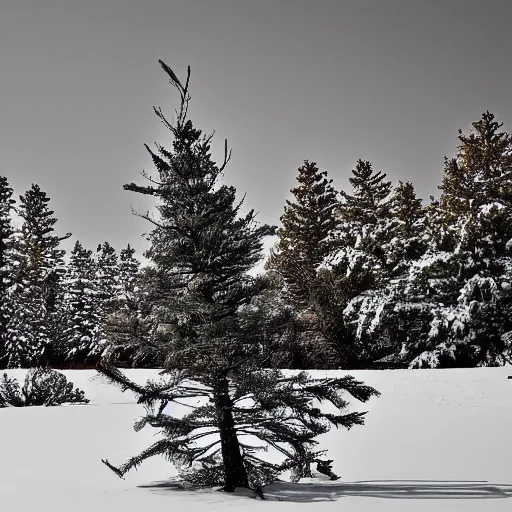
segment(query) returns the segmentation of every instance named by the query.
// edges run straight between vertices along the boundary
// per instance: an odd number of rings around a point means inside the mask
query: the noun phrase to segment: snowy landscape
[[[319,440],[334,462],[333,470],[342,477],[337,481],[306,480],[296,484],[280,482],[263,489],[267,501],[257,500],[240,492],[231,494],[210,490],[186,491],[178,489],[172,481],[175,471],[163,458],[156,457],[143,463],[139,469],[120,479],[101,463],[102,457],[118,463],[154,442],[155,429],[133,432],[132,424],[144,411],[130,392],[124,393],[103,381],[95,371],[63,371],[70,381],[82,389],[91,401],[88,405],[0,409],[1,438],[0,495],[7,510],[49,512],[129,512],[143,509],[155,512],[174,510],[203,511],[213,507],[217,510],[313,510],[316,505],[325,511],[342,509],[346,512],[445,511],[507,511],[512,507],[512,445],[508,441],[512,419],[512,380],[507,380],[511,367],[485,369],[368,371],[355,371],[349,373],[377,388],[383,395],[353,408],[369,411],[365,426],[331,431]],[[156,370],[126,370],[127,374],[139,383],[156,376]],[[23,377],[25,370],[7,370],[10,376]],[[315,375],[329,373],[343,376],[347,372],[311,372]]]
[[[145,174],[146,184],[125,183],[124,190],[155,197],[159,216],[137,214],[152,225],[146,256],[150,264],[142,268],[130,244],[119,253],[106,241],[94,253],[77,240],[68,262],[60,244],[72,235],[55,235],[56,218],[45,192],[35,184],[16,202],[6,177],[0,177],[0,365],[7,370],[0,382],[1,500],[22,511],[118,511],[221,508],[312,507],[312,503],[358,511],[442,510],[510,510],[512,493],[511,447],[507,440],[512,418],[512,316],[512,136],[486,111],[467,136],[460,131],[457,157],[446,161],[440,199],[424,207],[411,182],[394,185],[368,161],[358,159],[350,181],[354,193],[335,190],[327,174],[307,159],[298,170],[297,183],[281,217],[281,228],[256,222],[254,209],[242,215],[235,188],[221,182],[231,155],[227,142],[221,163],[212,161],[209,135],[203,135],[188,118],[190,66],[182,79],[162,60],[159,64],[179,94],[180,106],[172,123],[156,108],[155,113],[173,135],[172,152],[159,145],[149,151],[158,173],[158,181]],[[13,213],[24,219],[16,228]]]
[[[204,510],[391,512],[502,512],[512,510],[512,138],[508,66],[512,3],[471,3],[387,1],[366,2],[198,0],[159,2],[32,0],[32,7],[0,0],[0,68],[3,72],[0,131],[0,512],[200,512]]]

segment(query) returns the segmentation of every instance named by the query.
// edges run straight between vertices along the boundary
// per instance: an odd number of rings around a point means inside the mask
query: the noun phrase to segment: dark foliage
[[[316,462],[324,472],[330,470],[329,462],[323,460],[324,451],[314,450],[318,443],[315,438],[329,430],[331,426],[348,428],[364,424],[364,412],[345,413],[348,403],[342,397],[343,392],[364,403],[373,396],[379,396],[378,392],[351,377],[315,379],[303,371],[292,376],[284,376],[279,370],[260,370],[243,374],[233,373],[228,385],[226,400],[232,416],[233,428],[239,442],[243,464],[251,488],[256,489],[275,480],[283,471],[292,470],[297,479],[311,475],[310,465]],[[112,466],[107,460],[103,462],[120,476],[152,456],[161,454],[177,466],[183,479],[197,486],[226,485],[225,468],[221,447],[221,430],[223,426],[215,412],[217,398],[213,386],[202,385],[189,379],[189,371],[177,372],[161,384],[149,382],[144,386],[136,385],[114,367],[99,366],[99,371],[123,390],[130,390],[139,395],[138,402],[147,406],[148,414],[134,425],[137,431],[147,425],[160,429],[162,438],[146,450],[119,467]],[[176,405],[185,403],[188,399],[192,403],[202,400],[203,406],[190,406],[190,412],[178,418],[169,414]],[[264,455],[269,448],[274,449],[283,461],[277,463],[267,462]],[[316,404],[328,401],[338,412],[324,413]],[[335,478],[331,470],[330,477]]]
[[[352,379],[311,379],[304,373],[289,378],[277,370],[267,370],[283,345],[282,340],[289,335],[290,310],[266,298],[272,282],[266,277],[252,277],[247,273],[261,258],[262,238],[276,232],[272,226],[257,226],[254,211],[241,216],[235,188],[220,183],[220,176],[230,157],[226,143],[224,161],[219,167],[210,157],[211,136],[204,136],[188,118],[190,68],[184,86],[167,64],[160,62],[171,83],[179,92],[181,100],[174,123],[167,120],[159,108],[154,111],[173,136],[172,151],[158,145],[156,153],[148,148],[158,173],[157,179],[144,174],[150,182],[148,186],[126,185],[127,190],[154,196],[159,200],[160,219],[141,215],[155,226],[150,235],[151,247],[147,254],[153,265],[148,273],[152,299],[150,316],[157,327],[149,336],[141,336],[135,355],[139,358],[159,356],[164,368],[161,380],[138,386],[111,365],[101,364],[98,369],[114,383],[139,395],[139,402],[147,407],[147,414],[135,425],[137,430],[149,425],[160,430],[162,438],[118,468],[105,461],[120,477],[152,455],[162,455],[179,468],[184,479],[205,484],[220,483],[226,492],[241,487],[257,489],[283,471],[299,464],[297,453],[303,445],[315,447],[316,436],[327,431],[331,425],[349,427],[363,423],[363,413],[344,413],[347,404],[340,396],[344,390],[363,402],[378,394],[375,390]],[[268,463],[262,455],[269,446],[282,455],[283,463]],[[315,402],[330,401],[339,412],[325,415]],[[193,400],[183,415],[176,415],[169,404],[178,405]]]
[[[0,383],[0,407],[56,406],[67,403],[76,404],[86,404],[90,401],[84,397],[84,392],[77,388],[73,390],[73,383],[68,381],[64,375],[56,371],[45,368],[38,368],[29,370],[25,378],[24,385],[21,387],[15,378],[9,378],[5,372]]]
[[[309,305],[310,290],[315,277],[317,268],[331,249],[331,241],[330,236],[336,224],[336,208],[338,204],[335,191],[325,171],[320,171],[315,163],[306,160],[303,166],[298,169],[297,186],[291,190],[293,201],[287,200],[284,214],[281,217],[282,226],[277,232],[279,240],[275,251],[266,266],[280,273],[289,288],[290,298],[295,300],[298,304]]]
[[[5,368],[7,364],[7,358],[6,347],[7,341],[9,320],[13,312],[8,290],[11,283],[11,273],[9,251],[12,242],[11,238],[14,232],[12,225],[11,216],[15,202],[12,198],[13,190],[9,185],[7,179],[3,175],[0,179],[0,368]]]

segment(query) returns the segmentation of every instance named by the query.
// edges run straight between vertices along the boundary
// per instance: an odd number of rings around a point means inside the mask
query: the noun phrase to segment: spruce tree
[[[91,251],[84,248],[78,240],[71,253],[64,281],[65,299],[63,341],[63,347],[67,361],[79,366],[98,361],[105,346],[105,340],[102,336],[101,323],[101,313],[99,305],[96,277],[96,267]]]
[[[428,249],[430,241],[428,226],[428,209],[423,207],[421,198],[417,197],[413,184],[409,182],[404,183],[400,181],[394,192],[389,204],[390,219],[388,229],[392,236],[383,246],[386,257],[386,262],[388,274],[383,286],[372,291],[371,296],[374,304],[373,311],[366,311],[367,317],[372,321],[365,324],[375,333],[387,339],[390,346],[389,357],[397,362],[401,360],[400,354],[404,345],[408,343],[413,339],[418,339],[424,325],[424,316],[414,309],[404,306],[404,288],[403,284],[412,266],[421,259]]]
[[[390,208],[392,187],[385,174],[375,171],[371,163],[359,159],[349,181],[353,187],[351,193],[341,191],[342,203],[338,209],[339,215],[332,252],[326,259],[323,266],[322,277],[318,283],[316,295],[322,328],[331,346],[335,347],[339,355],[340,366],[347,368],[367,367],[373,361],[387,354],[389,343],[371,329],[367,329],[371,321],[367,314],[373,311],[374,300],[372,296],[375,291],[382,289],[389,275],[389,266],[386,247],[393,238]]]
[[[5,270],[8,276],[8,307],[9,313],[6,327],[4,364],[8,368],[15,368],[36,366],[40,364],[48,347],[48,336],[46,326],[43,321],[44,307],[41,288],[33,285],[39,282],[40,275],[35,267],[31,266],[24,238],[20,232],[15,232],[11,238]]]
[[[23,221],[20,232],[15,241],[18,263],[12,274],[14,288],[12,299],[16,306],[13,314],[20,317],[11,319],[13,325],[17,325],[16,330],[11,327],[11,333],[14,337],[10,343],[11,348],[20,354],[13,359],[11,364],[33,365],[46,363],[58,333],[57,317],[62,295],[60,283],[64,270],[63,258],[65,251],[60,248],[60,242],[68,238],[70,234],[60,237],[54,234],[57,220],[48,204],[50,200],[38,185],[33,185],[20,199],[20,205],[17,211]],[[18,343],[20,347],[14,347]]]
[[[320,333],[312,298],[315,288],[317,269],[331,249],[332,232],[336,224],[336,211],[337,203],[336,192],[327,176],[327,172],[319,170],[316,163],[305,160],[303,165],[298,169],[297,186],[291,190],[293,200],[287,200],[284,213],[281,217],[282,227],[277,231],[278,242],[265,267],[275,274],[276,285],[281,282],[283,299],[296,313],[293,331],[294,335],[289,337],[289,345],[286,349],[287,358],[279,363],[287,368],[298,369],[333,367],[336,357]]]
[[[422,200],[417,197],[412,183],[399,182],[386,204],[386,216],[379,219],[374,229],[375,239],[380,241],[384,259],[380,278],[371,277],[371,285],[351,299],[344,312],[346,319],[356,327],[355,335],[358,341],[367,340],[372,347],[372,351],[376,356],[385,356],[396,360],[404,344],[411,339],[418,339],[418,328],[424,327],[423,317],[415,310],[404,305],[404,282],[412,265],[420,259],[427,250],[429,243],[427,224],[427,212],[422,205]]]
[[[38,185],[33,185],[25,195],[20,197],[20,207],[18,211],[23,220],[22,233],[30,264],[40,275],[42,286],[45,313],[48,318],[56,309],[59,295],[59,279],[65,271],[63,261],[65,252],[60,246],[61,242],[69,238],[72,234],[68,233],[64,236],[55,235],[55,225],[58,221],[54,216],[54,211],[50,210],[48,204],[50,200]]]
[[[108,346],[104,355],[104,360],[117,366],[140,367],[157,367],[162,365],[162,360],[159,349],[155,342],[157,325],[151,314],[151,310],[154,299],[152,292],[156,287],[152,286],[152,273],[150,268],[140,269],[140,263],[134,256],[135,250],[129,245],[120,252],[118,267],[119,273],[116,303],[113,313],[107,316],[105,326],[108,342]]]
[[[135,256],[135,250],[128,243],[127,247],[121,250],[119,257],[119,279],[118,302],[125,304],[130,303],[133,299],[137,291],[137,287],[140,286],[139,281],[141,263]]]
[[[489,204],[489,201],[498,201],[503,204],[508,204],[512,199],[512,185],[509,172],[512,160],[510,134],[499,131],[504,124],[496,122],[494,114],[487,112],[482,115],[480,120],[472,124],[473,130],[470,134],[466,135],[459,129],[459,139],[461,143],[458,148],[458,155],[454,158],[445,160],[445,170],[441,187],[442,193],[440,200],[440,207],[447,219],[453,219],[470,212],[474,208]]]
[[[406,351],[408,357],[419,356],[412,362],[412,366],[490,366],[501,365],[512,359],[512,325],[510,321],[512,310],[512,255],[509,241],[512,237],[512,136],[500,130],[503,125],[495,121],[493,113],[485,112],[479,121],[473,123],[473,130],[468,136],[459,131],[460,144],[455,158],[445,160],[445,171],[441,188],[442,194],[430,219],[433,245],[409,275],[408,286],[412,302],[421,305],[421,311],[431,313],[428,329],[422,343],[408,344]]]
[[[379,220],[386,216],[389,206],[386,200],[392,191],[391,181],[386,180],[386,174],[379,171],[377,173],[370,162],[359,159],[349,181],[351,183],[353,190],[352,194],[342,191],[343,204],[340,210],[340,216],[343,222],[346,222],[352,225],[353,229],[362,229],[366,226],[375,226]]]
[[[148,414],[136,425],[137,430],[148,424],[161,430],[163,437],[150,447],[118,468],[105,461],[108,466],[121,476],[150,456],[161,454],[180,468],[184,477],[197,483],[219,485],[227,492],[236,488],[262,485],[281,471],[305,463],[298,459],[294,446],[315,446],[315,436],[328,430],[330,424],[346,426],[363,423],[363,414],[342,414],[347,404],[339,395],[345,390],[364,401],[378,392],[350,378],[314,380],[303,374],[287,378],[278,371],[263,370],[273,357],[276,338],[286,334],[285,318],[260,295],[267,285],[264,277],[251,277],[248,272],[260,258],[263,237],[274,233],[274,227],[255,225],[253,210],[240,217],[235,188],[219,183],[220,176],[229,159],[226,143],[224,163],[219,166],[211,160],[210,152],[211,136],[205,136],[187,119],[190,69],[184,86],[167,64],[159,62],[180,94],[181,102],[174,122],[169,122],[159,108],[154,111],[174,137],[171,150],[157,145],[157,153],[148,148],[158,172],[158,178],[150,178],[150,185],[142,186],[133,183],[125,186],[127,190],[152,195],[159,199],[160,218],[143,215],[155,226],[150,236],[152,245],[147,254],[154,266],[154,284],[158,291],[153,310],[154,319],[166,328],[160,331],[160,347],[164,356],[163,380],[138,387],[112,366],[99,365],[100,371],[124,389],[131,389],[139,395],[139,402],[148,406]],[[258,451],[269,444],[285,456],[282,464],[273,464],[258,456]],[[339,414],[325,414],[312,404],[314,400],[328,400],[337,407]],[[178,417],[168,404],[190,400],[190,412]],[[258,438],[264,445],[256,446],[247,438]]]
[[[115,310],[117,302],[117,298],[119,290],[119,272],[118,257],[114,248],[107,242],[98,246],[96,251],[95,278],[97,292],[98,306],[103,318],[110,314]]]
[[[327,172],[319,170],[316,163],[305,160],[303,166],[299,168],[297,178],[298,186],[292,189],[293,201],[287,200],[284,214],[281,216],[282,228],[278,229],[277,233],[279,240],[276,253],[272,257],[268,266],[281,274],[289,287],[292,295],[297,299],[307,303],[309,299],[310,290],[318,266],[330,251],[330,236],[336,224],[336,210],[337,202],[336,193],[332,185],[332,180],[327,179]]]
[[[352,193],[341,192],[343,200],[340,210],[340,216],[337,228],[337,246],[328,260],[329,266],[341,277],[342,281],[349,281],[344,286],[351,290],[350,295],[344,294],[352,303],[348,311],[351,316],[349,323],[356,326],[357,336],[363,332],[359,310],[368,310],[367,293],[382,286],[389,276],[392,265],[388,260],[389,245],[394,236],[394,230],[392,212],[392,187],[385,174],[374,170],[371,162],[359,159],[349,181],[353,188]],[[354,314],[360,316],[356,321]]]
[[[386,257],[386,263],[392,274],[396,276],[402,274],[410,261],[419,259],[426,250],[428,238],[425,234],[426,228],[426,213],[422,203],[422,199],[417,197],[413,184],[409,182],[403,183],[401,180],[394,190],[389,205],[389,223],[387,227],[392,236],[383,247]]]
[[[12,225],[12,214],[15,202],[12,198],[13,194],[13,189],[9,186],[7,178],[2,176],[0,179],[0,368],[6,367],[5,355],[6,357],[7,326],[12,315],[12,306],[9,295],[10,280],[11,276],[9,270],[10,265],[9,256],[9,249],[12,242],[12,236],[14,232]]]

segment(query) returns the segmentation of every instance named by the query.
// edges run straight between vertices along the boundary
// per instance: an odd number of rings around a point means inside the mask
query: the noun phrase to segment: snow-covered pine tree
[[[128,244],[126,248],[122,249],[120,253],[118,267],[119,271],[120,293],[121,301],[128,302],[133,295],[136,284],[137,277],[139,273],[141,262],[134,256],[136,251]]]
[[[11,352],[10,365],[34,366],[47,363],[52,350],[54,339],[58,334],[57,315],[62,296],[60,283],[64,270],[63,258],[65,251],[60,248],[60,243],[72,235],[68,234],[61,237],[54,234],[57,220],[48,205],[50,200],[38,185],[33,185],[21,198],[17,212],[23,221],[20,233],[13,240],[13,262],[17,267],[12,270],[13,288],[11,297],[14,309],[10,327],[11,339],[9,343]]]
[[[116,308],[118,297],[120,291],[119,278],[119,267],[118,256],[114,248],[107,242],[105,242],[97,247],[95,262],[95,278],[97,293],[98,304],[101,315],[105,317],[113,312]]]
[[[153,274],[150,268],[140,269],[140,262],[134,256],[135,250],[129,245],[120,252],[118,267],[119,271],[117,301],[115,309],[106,319],[105,326],[108,342],[108,347],[104,355],[105,360],[118,366],[139,367],[156,367],[161,366],[162,362],[155,335],[157,326],[151,313],[154,301],[151,292],[154,288],[151,279]],[[140,351],[141,347],[145,347],[144,351]]]
[[[445,160],[445,171],[438,208],[431,222],[436,246],[426,254],[410,277],[410,287],[415,291],[414,296],[427,297],[422,306],[433,312],[427,339],[422,346],[411,345],[406,349],[409,357],[419,354],[411,365],[440,367],[455,366],[496,366],[511,360],[512,350],[512,136],[500,130],[503,125],[496,121],[493,114],[486,112],[479,121],[473,123],[473,130],[468,136],[459,131],[460,142],[456,158]]]
[[[422,205],[422,200],[417,197],[412,183],[399,182],[387,204],[386,216],[377,224],[376,232],[381,232],[379,238],[382,243],[381,247],[385,256],[384,267],[385,271],[378,280],[373,280],[374,285],[352,299],[344,313],[357,326],[356,337],[360,339],[368,339],[381,340],[376,344],[385,351],[378,354],[397,359],[404,343],[408,343],[410,339],[418,336],[418,330],[424,327],[424,316],[414,309],[408,307],[404,292],[404,283],[412,265],[419,260],[426,251],[430,240],[427,227],[427,212]]]
[[[150,178],[149,186],[127,185],[126,190],[152,195],[159,199],[159,219],[144,215],[154,226],[150,238],[152,245],[147,254],[154,264],[158,300],[152,309],[156,320],[166,327],[161,333],[165,361],[162,381],[138,386],[112,367],[99,365],[100,371],[124,389],[130,389],[139,394],[139,402],[148,406],[148,414],[136,425],[137,430],[148,424],[161,430],[163,437],[150,447],[118,468],[105,461],[108,466],[121,476],[151,456],[161,454],[180,468],[187,479],[204,484],[221,485],[225,491],[261,485],[283,470],[298,465],[294,447],[301,443],[313,447],[317,435],[326,431],[331,424],[349,427],[364,421],[361,413],[343,414],[347,404],[339,395],[345,390],[364,402],[378,392],[350,378],[312,380],[305,374],[287,378],[278,371],[263,370],[273,356],[275,337],[287,329],[280,312],[265,300],[257,300],[267,285],[265,277],[251,277],[247,273],[261,257],[262,238],[273,233],[275,228],[255,225],[253,210],[241,217],[235,189],[218,181],[229,158],[226,144],[224,162],[220,167],[211,160],[210,152],[211,136],[205,136],[187,119],[190,69],[184,85],[165,63],[159,62],[180,94],[181,102],[174,123],[168,122],[159,108],[154,111],[174,137],[171,151],[158,145],[158,153],[149,150],[158,172],[158,178]],[[258,450],[269,445],[277,449],[284,457],[283,465],[272,464],[259,457]],[[314,404],[315,400],[328,400],[339,410],[338,414],[325,414]],[[190,411],[177,416],[171,403],[189,401]],[[190,468],[195,462],[199,467],[190,475]],[[253,444],[256,437],[264,445]]]
[[[387,355],[389,343],[366,327],[367,313],[373,309],[375,292],[382,289],[389,274],[389,267],[385,248],[392,238],[390,206],[392,188],[384,173],[375,171],[371,163],[363,160],[358,160],[352,176],[349,180],[353,188],[352,193],[342,191],[342,204],[338,209],[339,215],[334,249],[324,262],[322,276],[319,281],[316,298],[323,329],[332,346],[337,347],[342,367],[353,368],[366,367],[374,360]]]
[[[296,313],[295,326],[295,335],[289,337],[290,344],[287,348],[288,360],[282,362],[288,368],[299,369],[328,367],[336,363],[336,356],[326,343],[316,325],[316,315],[314,311],[312,298],[317,272],[317,268],[332,248],[332,232],[336,224],[336,208],[338,204],[336,193],[325,171],[320,171],[315,163],[305,160],[303,165],[298,169],[297,186],[290,191],[293,196],[293,200],[287,200],[284,213],[281,217],[282,227],[277,230],[278,242],[265,267],[276,274],[276,280],[281,279],[283,298]]]
[[[78,240],[71,253],[64,280],[65,299],[64,312],[64,323],[62,348],[65,354],[65,358],[68,362],[78,366],[98,361],[105,347],[105,340],[102,335],[101,324],[101,314],[99,306],[96,278],[96,266],[91,251],[84,248]]]
[[[342,236],[344,244],[365,252],[385,262],[385,255],[381,245],[385,241],[381,239],[382,233],[382,222],[389,219],[389,199],[392,192],[391,182],[386,179],[386,174],[374,170],[370,162],[359,159],[349,181],[353,189],[352,194],[341,191],[343,202],[339,209],[341,222],[338,226],[338,230]]]
[[[404,183],[400,181],[394,189],[393,194],[388,204],[389,212],[389,218],[387,230],[391,235],[382,247],[386,256],[386,265],[392,276],[401,276],[408,267],[410,261],[419,259],[426,252],[428,241],[428,236],[426,236],[426,213],[422,203],[422,199],[417,197],[413,184],[409,182]]]
[[[4,363],[7,368],[31,367],[39,365],[45,352],[48,348],[48,337],[45,331],[45,326],[42,321],[44,305],[42,299],[42,292],[39,296],[35,293],[40,289],[33,286],[33,282],[38,282],[39,274],[30,264],[28,253],[25,249],[24,240],[20,232],[16,231],[11,237],[9,244],[5,267],[6,273],[9,277],[8,284],[8,317],[6,326]]]
[[[409,343],[413,339],[418,339],[421,331],[425,325],[425,316],[414,309],[409,308],[404,293],[405,289],[404,284],[411,268],[427,251],[431,239],[428,227],[428,210],[423,206],[421,198],[417,197],[413,184],[409,182],[404,183],[400,181],[394,190],[393,195],[389,203],[389,221],[388,230],[392,237],[382,246],[386,256],[388,276],[383,286],[373,291],[374,307],[372,312],[368,307],[366,313],[369,318],[361,324],[372,329],[374,333],[382,335],[389,342],[390,352],[387,356],[396,362],[401,360],[400,354],[404,345]]]
[[[12,224],[12,214],[15,202],[12,198],[13,194],[13,190],[10,186],[6,177],[1,176],[0,179],[0,368],[6,368],[6,354],[5,350],[6,346],[7,327],[12,313],[12,304],[9,296],[10,278],[11,278],[9,270],[10,263],[9,258],[9,249],[12,242],[12,236],[14,232]]]
[[[97,304],[97,312],[100,318],[98,335],[101,339],[106,340],[106,330],[109,317],[118,309],[118,296],[120,292],[118,255],[115,250],[108,242],[105,242],[97,246],[94,262],[95,272],[94,280]],[[106,341],[101,353],[108,349],[108,344]],[[99,353],[94,356],[98,357]]]
[[[281,218],[282,227],[277,230],[278,242],[276,249],[269,262],[268,267],[280,273],[284,279],[293,297],[300,303],[308,304],[312,283],[316,275],[317,268],[331,249],[331,235],[336,223],[336,208],[338,204],[335,191],[332,185],[332,180],[327,179],[327,172],[319,170],[315,162],[305,160],[304,165],[299,168],[297,178],[298,186],[292,189],[293,200],[287,200],[284,213]]]

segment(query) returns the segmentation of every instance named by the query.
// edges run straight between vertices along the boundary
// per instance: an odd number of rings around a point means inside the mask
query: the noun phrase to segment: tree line
[[[13,190],[5,177],[0,177],[0,368],[37,367],[75,368],[92,367],[106,353],[110,345],[108,341],[108,320],[113,313],[128,307],[136,286],[140,264],[129,245],[118,254],[108,242],[99,245],[94,253],[76,242],[66,263],[61,243],[72,235],[59,236],[56,231],[57,220],[49,205],[50,200],[45,192],[35,183],[17,202],[13,199]],[[19,215],[21,226],[16,229],[13,224],[13,214]]]
[[[399,182],[394,188],[383,172],[377,171],[369,161],[358,160],[350,178],[351,190],[336,192],[325,171],[320,171],[315,163],[306,161],[298,172],[298,186],[292,190],[293,199],[287,202],[278,235],[279,241],[266,267],[280,280],[283,298],[294,310],[297,323],[297,335],[289,350],[296,368],[372,368],[377,364],[415,368],[499,366],[511,361],[512,349],[512,136],[504,131],[492,113],[486,111],[467,134],[459,130],[459,144],[454,157],[445,159],[439,198],[431,197],[429,204],[423,204],[411,182]]]
[[[332,179],[313,162],[306,160],[298,170],[297,184],[285,206],[280,228],[265,227],[257,236],[277,235],[277,241],[266,263],[266,279],[272,284],[263,291],[268,310],[286,311],[286,335],[281,352],[270,361],[274,367],[294,369],[404,367],[462,367],[503,365],[511,359],[512,201],[512,138],[490,112],[485,112],[468,135],[459,130],[460,144],[453,158],[445,158],[440,197],[424,205],[411,182],[393,184],[368,161],[358,160],[350,178],[351,190],[335,191]],[[36,184],[15,202],[6,177],[0,177],[0,368],[51,366],[61,368],[91,367],[103,359],[134,367],[163,365],[166,357],[167,339],[174,334],[170,321],[155,314],[160,300],[177,293],[174,283],[157,287],[159,261],[168,262],[170,252],[157,249],[161,240],[153,238],[147,256],[153,263],[143,269],[129,245],[119,253],[106,241],[93,252],[77,241],[66,263],[61,243],[72,235],[59,236],[47,194]],[[183,258],[196,247],[202,247],[187,268],[194,268],[198,278],[187,286],[202,286],[208,237],[179,245]],[[187,300],[180,306],[183,318],[196,306]],[[20,229],[14,229],[11,214],[15,213],[23,220]],[[220,219],[209,235],[216,237],[224,227]],[[203,215],[216,215],[220,207],[212,204]],[[149,150],[156,165],[163,165],[162,156]],[[171,206],[164,202],[159,207],[163,216]],[[137,192],[142,190],[133,184],[124,188]],[[254,252],[249,262],[256,263],[260,255]],[[192,226],[180,228],[184,236]],[[153,218],[142,216],[162,229]],[[154,194],[154,190],[144,189],[141,193]]]

